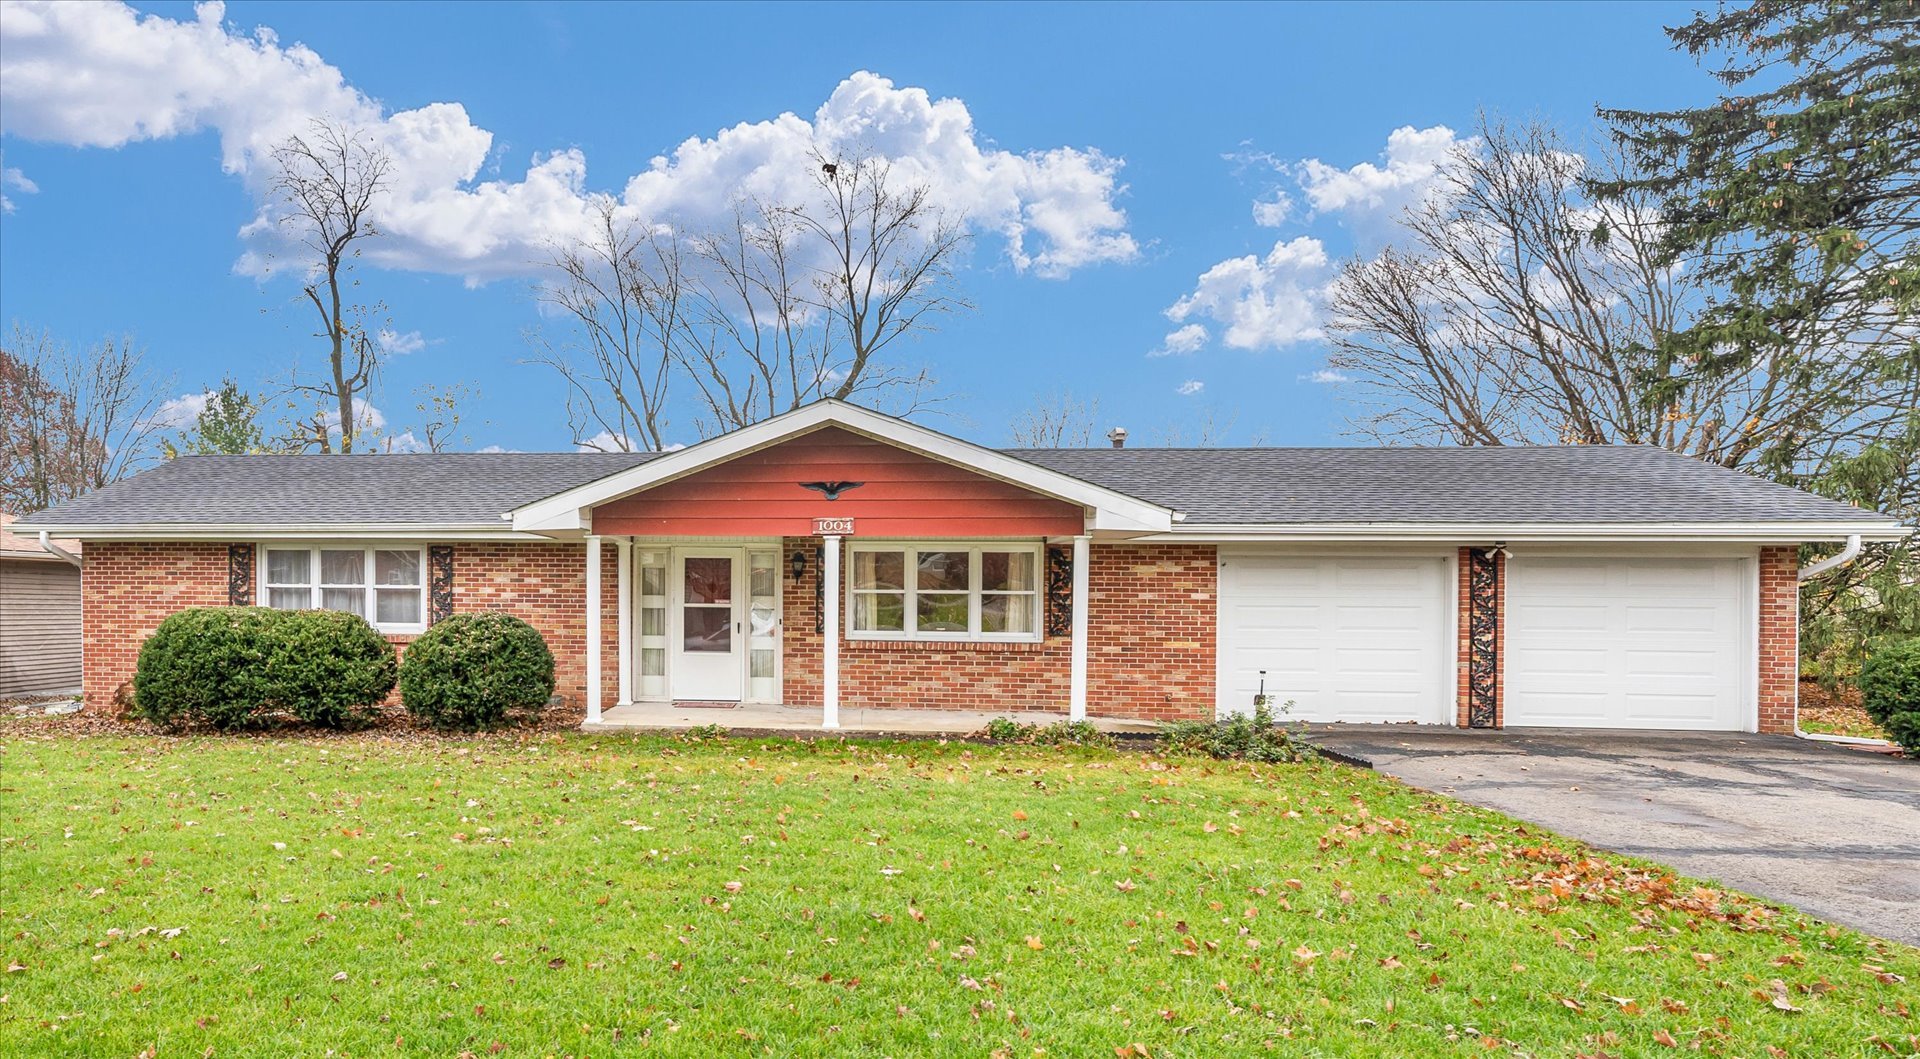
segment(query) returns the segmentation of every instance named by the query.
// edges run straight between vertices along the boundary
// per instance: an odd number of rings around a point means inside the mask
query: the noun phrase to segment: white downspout
[[[1835,555],[1800,569],[1798,573],[1798,581],[1804,582],[1850,562],[1858,556],[1862,549],[1861,535],[1848,535],[1842,551]],[[1882,746],[1892,745],[1886,740],[1806,732],[1798,729],[1796,724],[1796,735],[1803,739],[1847,745]]]
[[[1848,535],[1842,552],[1802,568],[1798,571],[1798,581],[1804,582],[1850,562],[1858,556],[1862,549],[1862,539],[1859,534]]]
[[[38,543],[43,550],[64,560],[77,568],[82,566],[82,560],[77,556],[53,544],[48,531],[41,531],[38,535]]]

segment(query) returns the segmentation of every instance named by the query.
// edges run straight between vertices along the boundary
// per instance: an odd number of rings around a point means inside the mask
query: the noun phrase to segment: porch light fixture
[[[807,565],[807,561],[804,552],[795,551],[790,558],[790,568],[793,580],[797,583],[803,578]]]

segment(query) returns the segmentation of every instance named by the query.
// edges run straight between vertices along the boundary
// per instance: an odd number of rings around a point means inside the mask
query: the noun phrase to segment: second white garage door
[[[1447,562],[1444,558],[1305,557],[1222,550],[1220,562],[1218,707],[1221,713],[1250,711],[1264,669],[1267,689],[1276,704],[1293,700],[1292,719],[1338,721],[1451,723],[1453,694],[1447,680],[1447,647],[1451,635],[1446,580]]]
[[[1746,561],[1734,559],[1606,559],[1515,556],[1508,564],[1504,724],[1509,725],[1704,730],[1748,729],[1751,632],[1745,583],[1753,575]]]

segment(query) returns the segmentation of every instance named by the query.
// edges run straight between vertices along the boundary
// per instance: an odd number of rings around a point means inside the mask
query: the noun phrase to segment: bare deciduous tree
[[[1079,402],[1068,390],[1046,395],[1038,403],[1016,415],[1008,431],[1014,446],[1026,448],[1083,448],[1092,445],[1097,426],[1098,398]]]
[[[0,509],[21,512],[37,510],[86,493],[131,474],[156,455],[153,441],[161,426],[154,420],[165,390],[143,367],[143,354],[126,338],[104,340],[82,350],[71,347],[44,331],[36,332],[16,324],[6,346],[0,349]]]
[[[462,405],[479,397],[479,389],[464,383],[445,385],[429,383],[417,388],[414,393],[418,400],[415,406],[416,413],[420,418],[418,433],[412,436],[419,450],[434,453],[452,451],[471,444],[471,437],[460,431],[464,419]],[[394,439],[388,438],[389,451],[394,451]]]
[[[567,384],[567,414],[576,445],[613,451],[657,451],[665,446],[667,388],[676,360],[676,337],[685,329],[680,310],[685,282],[679,245],[669,234],[621,216],[615,200],[601,195],[594,200],[595,223],[590,236],[554,247],[551,263],[558,277],[538,290],[540,299],[572,320],[572,337],[557,348],[543,332],[528,335],[539,351],[534,360],[554,368]]]
[[[902,337],[932,329],[934,317],[970,307],[952,288],[954,259],[967,242],[963,227],[935,204],[925,185],[898,186],[885,160],[831,159],[816,152],[811,192],[795,202],[740,201],[729,226],[719,232],[688,234],[623,216],[617,202],[601,199],[590,237],[557,247],[552,259],[559,276],[540,296],[571,319],[574,335],[560,345],[537,335],[538,361],[556,368],[568,386],[569,415],[578,444],[592,448],[657,449],[664,445],[668,391],[681,382],[691,387],[697,429],[704,437],[743,426],[826,397],[863,397],[904,414],[926,402],[931,381],[925,372],[900,369],[882,355]]]
[[[302,289],[319,318],[328,348],[327,373],[316,380],[295,372],[288,385],[289,393],[320,403],[319,410],[294,415],[291,428],[306,446],[322,452],[334,452],[333,434],[338,431],[338,452],[351,453],[362,428],[363,407],[377,379],[383,354],[370,321],[383,307],[349,296],[358,283],[351,273],[360,252],[359,241],[379,235],[371,215],[386,188],[391,162],[386,152],[360,131],[335,123],[315,120],[307,136],[292,135],[272,152],[278,172],[272,187],[283,210],[278,223],[313,255],[313,277]]]
[[[1816,386],[1795,364],[1807,351],[1786,350],[1746,371],[1695,380],[1674,389],[1658,352],[1711,297],[1684,261],[1676,264],[1662,244],[1658,204],[1640,191],[1598,200],[1582,194],[1583,183],[1620,168],[1610,157],[1594,163],[1544,125],[1509,126],[1483,119],[1480,137],[1457,148],[1432,195],[1404,214],[1404,239],[1374,257],[1348,263],[1331,289],[1329,338],[1332,366],[1352,375],[1371,413],[1356,425],[1375,438],[1481,445],[1524,443],[1638,443],[1655,445],[1737,468],[1752,462],[1767,443],[1790,433],[1823,432],[1819,451],[1853,448],[1912,414],[1920,380],[1887,378],[1843,341],[1817,351],[1825,366]]]

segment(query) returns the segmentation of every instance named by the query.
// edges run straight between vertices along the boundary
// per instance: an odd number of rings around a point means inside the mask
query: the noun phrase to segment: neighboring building
[[[558,657],[561,693],[632,717],[674,701],[779,703],[817,707],[830,727],[842,706],[1058,710],[1139,719],[1199,718],[1249,708],[1260,687],[1307,720],[1787,732],[1796,726],[1796,549],[1802,542],[1895,539],[1908,532],[1893,519],[1650,447],[991,450],[845,403],[826,401],[673,453],[186,457],[22,522],[85,540],[86,697],[105,702],[129,679],[140,643],[168,613],[192,605],[324,606],[363,613],[399,645],[449,613],[506,610],[539,627]]]
[[[41,547],[37,535],[27,536],[10,532],[16,516],[0,513],[0,699],[36,694],[69,692],[82,687],[82,622],[80,544],[75,540],[50,541],[57,553]]]

